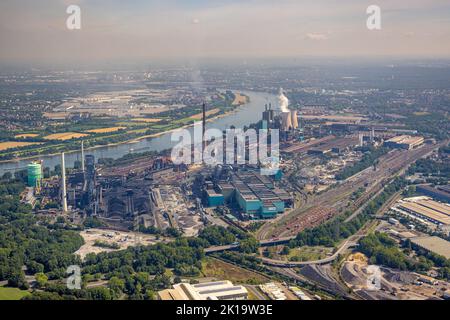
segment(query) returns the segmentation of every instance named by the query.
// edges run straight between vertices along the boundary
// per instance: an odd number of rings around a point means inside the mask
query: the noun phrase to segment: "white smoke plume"
[[[279,104],[281,112],[290,112],[289,107],[289,99],[285,96],[282,88],[280,88],[279,99]]]

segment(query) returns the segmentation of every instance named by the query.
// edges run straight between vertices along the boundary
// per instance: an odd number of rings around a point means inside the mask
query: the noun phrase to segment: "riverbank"
[[[144,135],[130,139],[114,143],[110,143],[102,145],[97,145],[85,148],[85,151],[91,151],[96,150],[101,148],[105,148],[118,146],[126,144],[136,143],[141,141],[145,139],[150,139],[155,138],[181,130],[190,128],[194,126],[194,124],[190,124],[182,126],[173,129],[152,134],[148,135]],[[20,157],[12,159],[4,160],[0,160],[0,164],[13,163],[23,161],[31,161],[45,157],[52,157],[57,156],[61,154],[61,152],[56,152],[54,153],[44,153],[36,155],[30,156]],[[206,120],[207,124],[217,120],[231,115],[238,112],[240,107],[242,107],[250,103],[251,101],[250,97],[241,93],[238,94],[242,97],[246,97],[246,102],[238,105],[233,109],[227,112],[211,117]],[[79,148],[75,148],[63,152],[67,155],[77,153],[80,151]]]
[[[139,137],[135,136],[131,137],[125,141],[103,145],[93,146],[86,149],[86,153],[95,157],[95,159],[108,158],[116,160],[130,154],[139,154],[147,152],[162,152],[165,150],[169,150],[179,142],[171,142],[171,131],[187,128],[192,135],[193,133],[192,124],[180,123],[180,127],[170,130],[169,129],[150,135],[145,135],[145,132],[141,132]],[[242,128],[257,121],[264,110],[266,104],[271,103],[277,105],[278,98],[276,94],[258,91],[241,90],[240,92],[249,97],[249,101],[245,105],[234,108],[225,114],[221,114],[207,120],[208,122],[207,127],[222,130],[228,129],[231,126]],[[53,168],[61,163],[60,154],[62,150],[55,149],[53,145],[45,154],[25,156],[19,158],[0,161],[0,176],[7,172],[13,173],[26,169],[30,161],[35,160],[42,160],[44,167]],[[81,153],[79,148],[76,150],[67,150],[65,159],[67,169],[72,167],[81,160]]]

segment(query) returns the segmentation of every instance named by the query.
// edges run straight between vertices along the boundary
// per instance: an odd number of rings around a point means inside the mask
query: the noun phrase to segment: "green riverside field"
[[[19,300],[24,297],[30,294],[28,291],[21,290],[16,288],[12,288],[0,287],[0,300]]]

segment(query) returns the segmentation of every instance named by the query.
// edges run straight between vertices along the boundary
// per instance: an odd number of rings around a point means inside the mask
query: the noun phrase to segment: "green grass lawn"
[[[0,300],[19,300],[24,297],[30,294],[28,291],[22,290],[16,288],[12,288],[0,287]]]
[[[332,248],[328,248],[319,246],[315,247],[304,246],[304,247],[292,249],[291,248],[289,256],[285,257],[290,261],[308,261],[319,260],[324,258],[328,256],[333,250]]]

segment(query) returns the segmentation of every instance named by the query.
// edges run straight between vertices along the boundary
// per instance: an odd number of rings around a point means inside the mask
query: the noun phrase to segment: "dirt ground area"
[[[38,145],[42,143],[36,142],[19,142],[13,141],[11,142],[4,142],[0,143],[0,151],[3,151],[8,149],[15,148],[23,147],[33,145]]]
[[[445,290],[449,288],[450,284],[444,281],[436,281],[436,285],[424,283],[419,280],[422,275],[412,272],[395,270],[388,268],[380,267],[380,290],[367,289],[368,269],[367,259],[362,255],[358,257],[354,256],[350,256],[341,269],[341,276],[348,286],[357,292],[363,291],[364,295],[372,299],[383,299],[384,296],[394,300],[416,300],[439,299]]]
[[[68,140],[75,138],[79,138],[88,136],[88,134],[79,133],[73,132],[67,132],[63,133],[58,133],[49,135],[45,137],[44,138],[44,139],[49,140],[59,140],[63,141]]]
[[[240,105],[244,104],[248,102],[248,98],[246,96],[239,93],[235,93],[235,99],[232,104],[236,106],[236,105]]]
[[[154,118],[136,118],[132,119],[133,122],[137,122],[152,123],[156,123],[162,121],[162,119]]]
[[[213,115],[218,114],[216,113],[220,112],[220,109],[216,108],[217,109],[213,109],[206,112],[206,115],[207,117]],[[203,116],[203,114],[201,113],[195,115],[190,117],[192,119],[197,120],[201,120]]]
[[[20,134],[15,136],[15,138],[33,138],[39,136],[39,134],[30,133],[26,133],[24,134]]]
[[[161,238],[158,241],[155,236],[132,232],[126,232],[109,230],[95,229],[89,229],[81,232],[80,233],[86,243],[74,254],[78,254],[83,259],[89,253],[111,252],[125,249],[132,246],[143,245],[150,245],[168,240]],[[112,249],[95,246],[96,241],[109,244],[115,244],[119,246],[119,249]]]
[[[267,277],[259,274],[219,260],[210,258],[206,258],[203,263],[202,270],[203,276],[213,278],[219,280],[229,280],[234,283],[245,284],[261,284],[270,281]]]
[[[126,127],[111,127],[109,128],[94,129],[90,130],[89,130],[85,132],[92,133],[105,133],[116,132],[123,129],[126,129]]]

